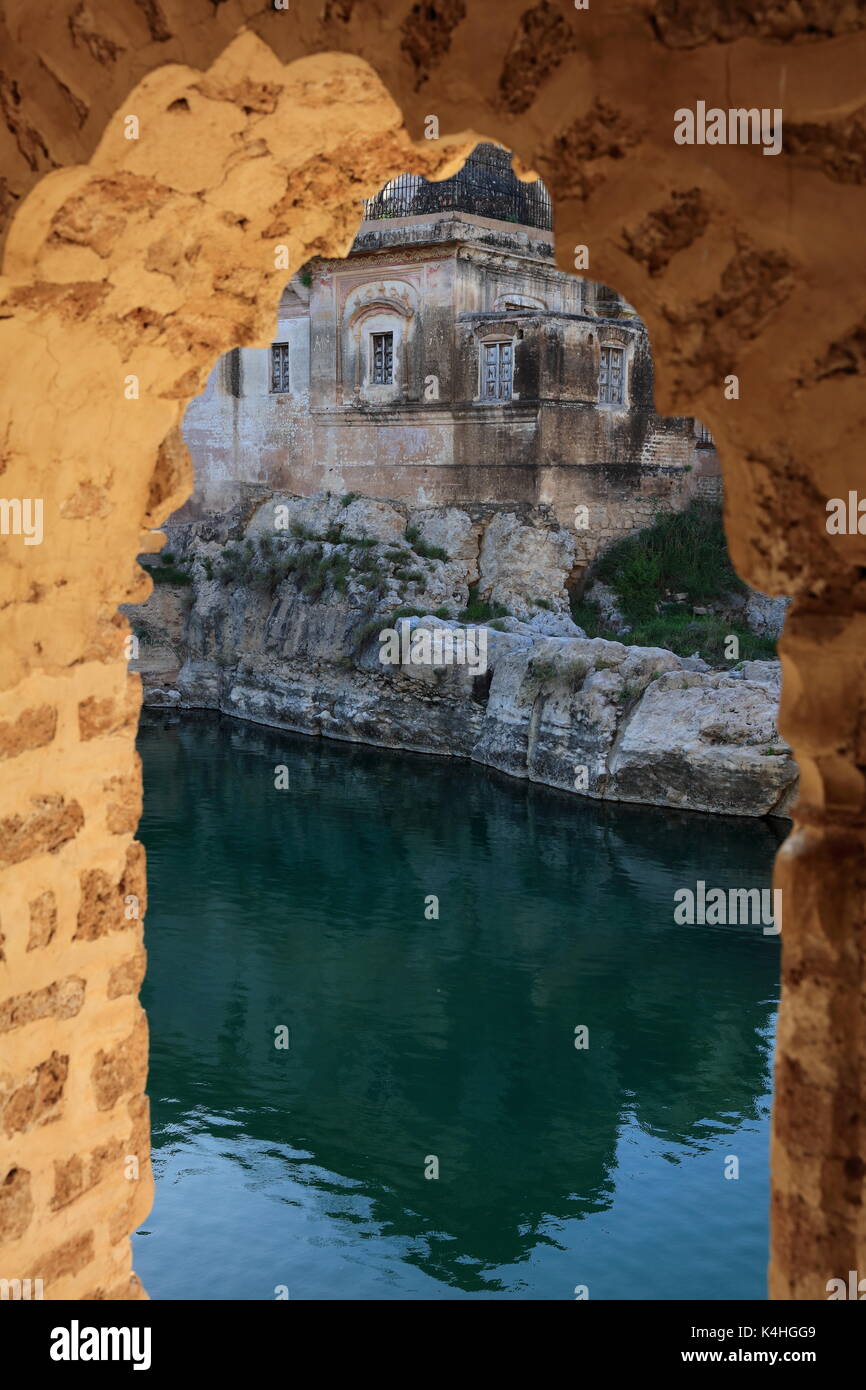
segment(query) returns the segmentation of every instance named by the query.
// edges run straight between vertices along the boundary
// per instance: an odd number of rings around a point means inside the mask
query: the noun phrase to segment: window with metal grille
[[[624,396],[624,349],[618,347],[602,346],[601,351],[599,387],[599,399],[601,403],[616,404],[623,404]]]
[[[372,384],[393,384],[393,332],[384,332],[372,334]]]
[[[482,399],[508,400],[512,398],[513,354],[513,345],[510,340],[483,344],[483,366]]]
[[[271,392],[286,392],[290,391],[289,376],[289,344],[280,343],[271,345]]]

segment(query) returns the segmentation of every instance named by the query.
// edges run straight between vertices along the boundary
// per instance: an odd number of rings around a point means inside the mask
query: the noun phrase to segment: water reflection
[[[778,832],[771,825],[587,803],[461,764],[315,741],[207,716],[148,716],[141,733],[151,902],[147,922],[149,973],[144,992],[153,1039],[150,1076],[159,1188],[154,1212],[137,1239],[136,1266],[153,1297],[270,1298],[282,1283],[294,1298],[570,1297],[580,1282],[596,1297],[763,1297],[766,1251],[768,1067],[777,988],[778,944],[755,928],[675,926],[673,892],[702,878],[718,886],[767,887]],[[724,1159],[739,1157],[740,1180],[723,1179]],[[289,790],[274,790],[274,768],[289,767]],[[589,1028],[589,1049],[573,1046],[579,1025]],[[430,894],[439,898],[439,920],[424,917]],[[274,1047],[279,1027],[290,1029],[290,1049]],[[440,1177],[424,1177],[436,1158]]]

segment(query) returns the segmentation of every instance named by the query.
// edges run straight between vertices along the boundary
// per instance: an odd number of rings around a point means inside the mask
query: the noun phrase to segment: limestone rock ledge
[[[146,605],[128,611],[142,644],[139,662],[147,705],[207,709],[300,733],[467,759],[578,795],[730,815],[787,817],[797,790],[797,767],[776,726],[781,672],[777,662],[744,662],[731,671],[695,670],[697,663],[664,650],[587,638],[562,609],[562,584],[572,557],[563,539],[542,526],[534,556],[527,526],[518,540],[540,607],[484,626],[487,643],[486,673],[475,675],[469,666],[381,665],[377,631],[388,626],[399,596],[383,557],[392,554],[397,573],[405,572],[401,536],[420,531],[410,516],[350,516],[352,533],[368,532],[357,572],[340,568],[343,542],[311,541],[313,533],[333,534],[333,506],[315,520],[312,500],[287,547],[298,556],[315,544],[328,572],[343,575],[340,590],[326,584],[312,597],[291,577],[261,576],[249,548],[242,576],[227,581],[212,576],[216,556],[225,553],[226,536],[208,522],[168,527],[170,547],[192,581],[184,585],[158,584]],[[414,560],[425,577],[412,583],[423,614],[402,620],[414,629],[462,626],[456,620],[429,615],[428,608],[450,596],[455,608],[464,605],[470,584],[486,577],[485,526],[452,513],[421,518],[425,533],[452,546],[450,556]],[[504,535],[518,532],[518,519],[495,520],[487,525],[487,549],[495,526],[499,563]],[[243,540],[261,533],[268,502],[234,532]],[[371,570],[378,575],[376,592],[369,590]]]

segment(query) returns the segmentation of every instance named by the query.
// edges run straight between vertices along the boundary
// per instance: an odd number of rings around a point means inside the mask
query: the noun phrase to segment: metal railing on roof
[[[699,420],[694,421],[698,447],[715,447],[715,441],[709,429]]]
[[[367,220],[421,216],[446,211],[460,211],[500,221],[546,230],[552,230],[552,206],[549,193],[541,182],[521,183],[511,170],[511,154],[497,146],[485,143],[476,147],[460,171],[452,178],[438,182],[429,181],[416,174],[402,174],[387,183],[381,191],[363,204]]]

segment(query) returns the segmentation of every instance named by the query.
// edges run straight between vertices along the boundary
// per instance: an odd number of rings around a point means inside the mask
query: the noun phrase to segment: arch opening
[[[137,1297],[142,1292],[129,1271],[128,1236],[150,1205],[145,1077],[147,1028],[136,998],[142,974],[143,864],[135,840],[141,785],[133,751],[139,695],[129,682],[117,605],[146,597],[134,557],[190,491],[189,463],[177,432],[183,405],[201,389],[215,357],[240,343],[269,345],[272,305],[262,304],[262,246],[287,248],[288,267],[346,248],[352,228],[343,190],[359,174],[366,194],[407,168],[446,175],[466,144],[412,144],[366,63],[329,53],[285,67],[249,33],[233,43],[207,74],[159,66],[135,98],[147,140],[124,148],[116,119],[90,163],[43,177],[20,210],[6,249],[3,338],[11,410],[4,433],[4,487],[11,496],[42,500],[48,544],[5,552],[8,592],[1,716],[10,741],[12,775],[2,792],[5,964],[14,968],[16,1049],[11,1095],[26,1098],[37,1079],[41,1105],[13,1127],[14,1159],[3,1180],[13,1199],[2,1233],[16,1269],[49,1280],[51,1297]],[[845,495],[860,413],[850,393],[860,369],[850,312],[828,292],[845,266],[837,243],[820,235],[825,214],[817,197],[781,217],[789,192],[761,186],[772,236],[762,241],[747,168],[736,213],[730,189],[657,147],[675,190],[668,202],[637,194],[632,208],[593,201],[589,222],[598,229],[599,273],[623,287],[658,337],[660,407],[696,411],[716,436],[738,507],[727,519],[737,569],[759,588],[799,596],[785,642],[785,727],[804,772],[797,831],[785,848],[778,874],[791,901],[776,1110],[775,1260],[772,1289],[776,1296],[819,1296],[831,1275],[856,1266],[862,1166],[855,1167],[857,1136],[814,1101],[816,1075],[821,1096],[857,1094],[862,1058],[825,1027],[810,1031],[809,981],[817,977],[836,1017],[855,1020],[863,981],[847,947],[862,915],[863,782],[860,764],[862,542],[855,533],[834,546],[823,528],[823,495]],[[561,177],[548,179],[563,208],[559,255],[569,265],[583,203],[610,156],[582,157],[599,117],[571,107],[556,133]],[[479,105],[477,125],[496,138],[512,133],[540,90],[519,87],[520,45],[515,39],[495,102]],[[799,331],[806,310],[792,294],[799,254],[812,247],[810,316],[825,312],[816,349],[795,359],[784,344],[817,340]],[[754,389],[734,416],[718,399],[726,367]],[[201,157],[194,171],[164,122],[188,121]],[[831,412],[847,424],[832,461],[825,461],[820,424]],[[631,170],[640,141],[627,119],[616,136]],[[689,260],[684,288],[672,292],[667,268],[680,253]],[[532,149],[509,139],[546,176],[553,147]],[[713,220],[722,234],[703,262],[702,232]],[[791,1231],[816,1255],[801,1263]],[[781,407],[793,382],[798,392],[786,417]],[[604,234],[603,217],[620,226],[616,238]]]

